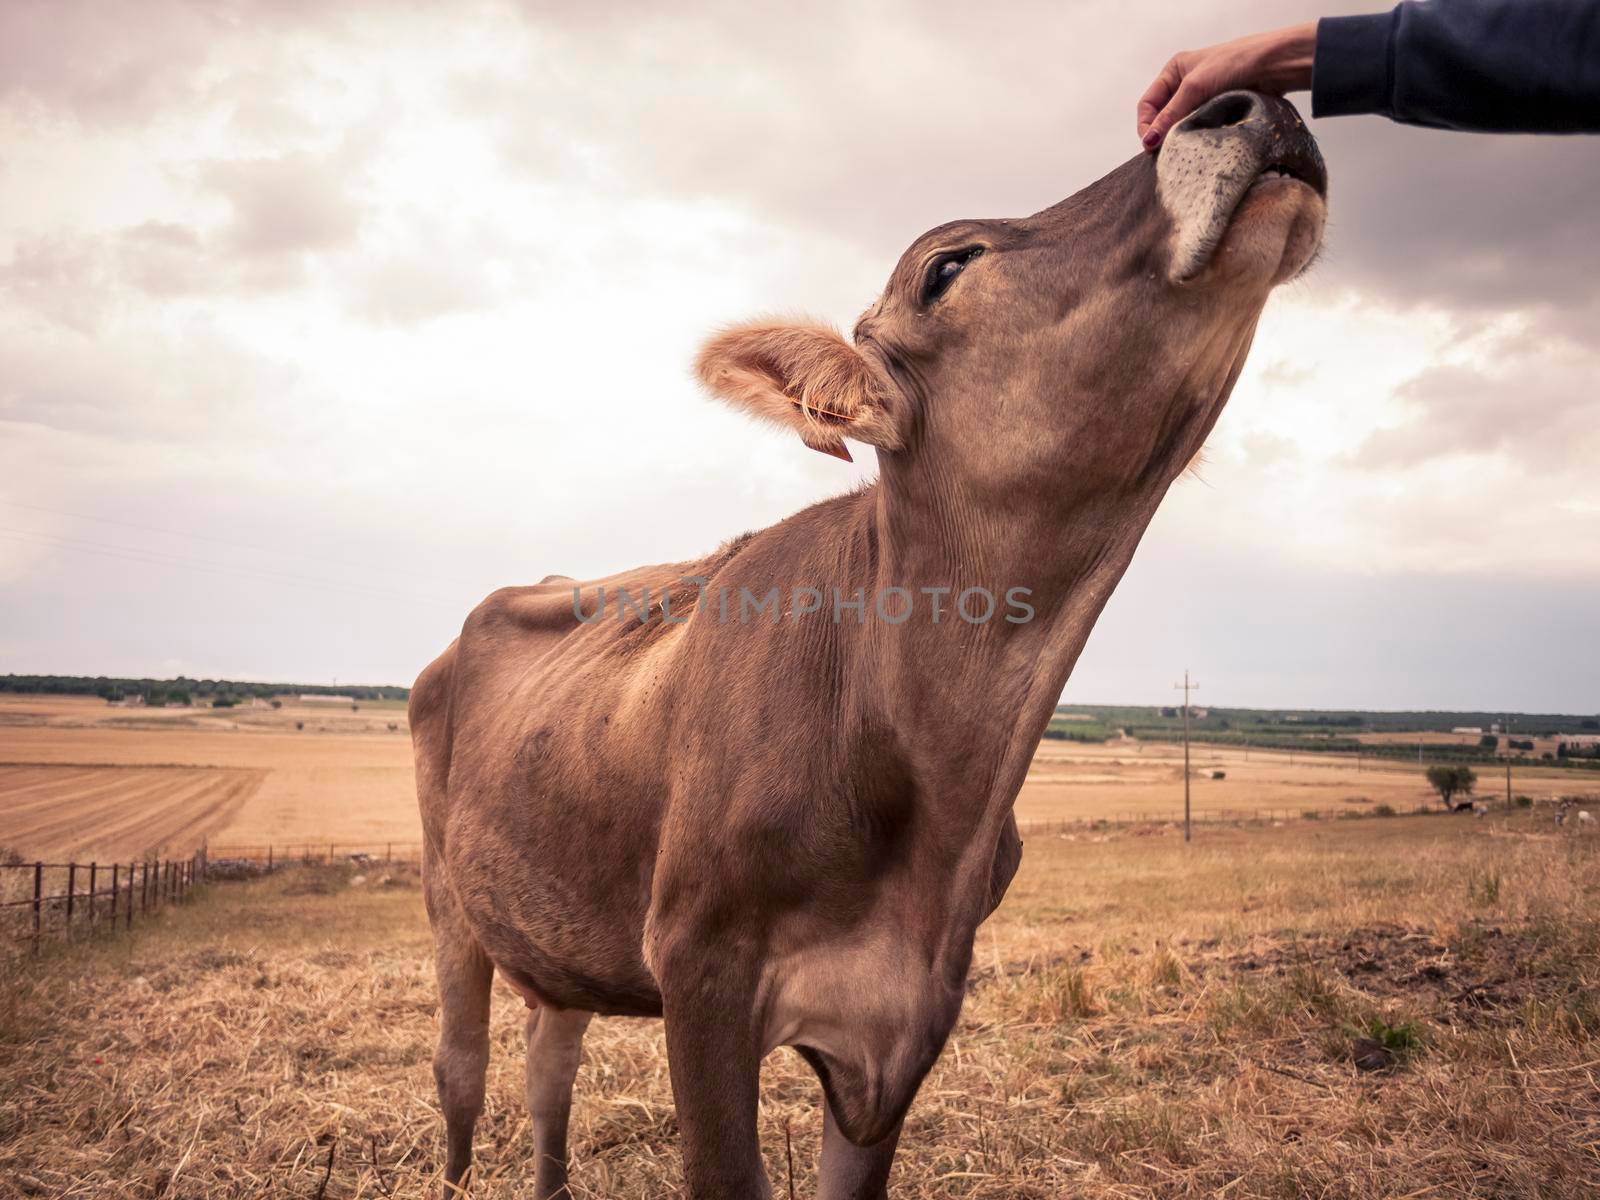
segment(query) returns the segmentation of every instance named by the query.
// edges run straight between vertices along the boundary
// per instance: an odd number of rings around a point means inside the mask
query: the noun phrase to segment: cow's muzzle
[[[1327,171],[1316,143],[1293,105],[1281,98],[1236,90],[1213,98],[1170,131],[1157,160],[1157,190],[1174,227],[1170,276],[1177,283],[1195,278],[1211,260],[1243,199],[1257,186],[1306,187],[1323,200],[1327,192]]]

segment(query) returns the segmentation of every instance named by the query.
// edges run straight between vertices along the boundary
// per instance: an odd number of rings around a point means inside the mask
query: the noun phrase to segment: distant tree
[[[1479,742],[1480,747],[1485,749],[1494,750],[1498,748],[1499,740],[1498,736],[1493,734],[1485,734],[1480,737]]]
[[[236,706],[237,700],[230,696],[219,696],[212,699],[212,708],[230,708]]]
[[[1447,808],[1458,810],[1470,807],[1470,800],[1455,805],[1453,798],[1459,794],[1469,797],[1477,781],[1476,773],[1468,766],[1433,765],[1426,770],[1427,782],[1438,792]]]
[[[270,702],[272,709],[281,709],[282,705],[282,700],[274,698]]]

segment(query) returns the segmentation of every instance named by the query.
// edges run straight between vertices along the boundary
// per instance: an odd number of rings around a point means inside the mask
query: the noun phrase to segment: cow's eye
[[[969,262],[983,253],[981,246],[949,252],[937,256],[929,265],[922,290],[921,303],[926,306],[939,299],[948,289]]]

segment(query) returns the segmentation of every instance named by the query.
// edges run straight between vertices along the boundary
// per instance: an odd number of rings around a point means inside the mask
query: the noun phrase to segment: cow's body
[[[988,814],[987,763],[968,781],[920,777],[874,680],[884,650],[872,627],[848,608],[835,623],[831,590],[872,595],[877,491],[871,487],[815,506],[770,529],[735,540],[704,560],[650,567],[601,580],[554,582],[496,592],[468,618],[459,640],[419,678],[412,703],[431,894],[453,908],[498,970],[534,1006],[659,1017],[663,998],[650,962],[657,946],[682,937],[718,952],[719,910],[738,918],[738,937],[761,941],[762,1049],[798,1044],[826,1063],[846,1129],[876,1140],[900,1115],[959,1009],[975,924],[1000,901],[1022,848],[1007,802]],[[796,616],[792,588],[822,584],[829,594],[823,611]],[[940,829],[934,820],[952,787],[968,819]],[[776,586],[784,602],[775,622],[740,594],[762,599]],[[962,872],[963,859],[988,857],[987,872]],[[866,1079],[883,1063],[904,1064],[879,1082]],[[951,611],[950,637],[972,635]]]
[[[664,1018],[689,1194],[696,1200],[766,1196],[755,1123],[759,1062],[776,1045],[795,1045],[816,1070],[826,1094],[820,1200],[882,1198],[903,1115],[958,1017],[977,927],[1001,898],[1021,855],[1012,806],[1071,667],[1162,498],[1222,411],[1269,289],[1305,266],[1321,235],[1324,176],[1314,145],[1287,103],[1234,92],[1204,107],[1167,138],[1160,163],[1137,158],[1072,198],[1027,219],[943,225],[912,245],[850,342],[822,326],[759,324],[732,329],[710,342],[697,366],[712,392],[792,429],[807,446],[846,457],[846,436],[878,448],[880,481],[731,542],[704,560],[647,567],[584,584],[562,579],[497,592],[471,613],[457,642],[418,679],[410,705],[426,846],[424,872],[442,1000],[436,1072],[449,1136],[446,1182],[462,1180],[483,1095],[490,979],[497,969],[530,1004],[528,1086],[540,1198],[564,1195],[566,1122],[582,1030],[592,1012]],[[971,590],[990,599],[983,620],[966,620],[957,598]]]

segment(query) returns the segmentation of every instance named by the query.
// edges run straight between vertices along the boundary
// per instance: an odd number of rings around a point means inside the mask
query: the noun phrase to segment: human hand
[[[1199,50],[1182,52],[1172,57],[1138,102],[1137,132],[1147,151],[1156,149],[1170,128],[1214,96],[1239,87],[1277,95],[1310,87],[1316,40],[1316,21],[1254,35]]]

